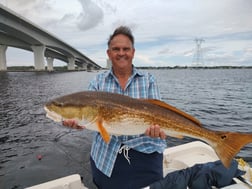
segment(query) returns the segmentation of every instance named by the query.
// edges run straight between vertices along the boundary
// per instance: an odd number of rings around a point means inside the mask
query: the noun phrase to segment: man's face
[[[127,36],[120,34],[118,35],[117,35],[111,40],[107,53],[108,56],[112,62],[114,68],[122,68],[131,67],[132,65],[132,61],[134,57],[134,54],[135,50],[130,40]]]

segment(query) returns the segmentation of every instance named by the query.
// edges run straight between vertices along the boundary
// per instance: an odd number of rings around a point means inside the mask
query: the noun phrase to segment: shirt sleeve
[[[157,82],[157,81],[153,75],[149,74],[149,85],[148,98],[152,99],[156,99],[160,100],[161,99],[160,94],[159,88]]]
[[[98,87],[97,84],[96,79],[94,79],[90,81],[88,88],[89,91],[98,91]]]

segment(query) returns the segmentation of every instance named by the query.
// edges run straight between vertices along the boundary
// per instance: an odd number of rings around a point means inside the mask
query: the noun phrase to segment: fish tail
[[[234,157],[241,149],[243,147],[247,144],[250,143],[252,143],[252,133],[244,133],[226,132],[217,132],[217,136],[219,137],[218,143],[217,141],[213,146],[217,154],[225,167],[229,167],[231,162]]]

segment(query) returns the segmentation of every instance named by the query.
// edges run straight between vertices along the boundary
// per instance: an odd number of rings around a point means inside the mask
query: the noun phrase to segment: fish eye
[[[55,101],[52,103],[56,106],[58,106],[63,107],[64,105],[64,103]]]

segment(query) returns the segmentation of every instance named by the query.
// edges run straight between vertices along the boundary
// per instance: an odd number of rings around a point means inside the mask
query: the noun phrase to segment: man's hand
[[[81,130],[85,128],[84,126],[79,125],[77,121],[73,119],[69,119],[62,121],[62,124],[67,127],[75,129],[77,129]]]
[[[164,131],[160,130],[160,126],[158,125],[154,125],[150,126],[145,132],[145,136],[146,135],[150,137],[155,138],[161,137],[159,138],[164,139],[166,138],[165,132],[164,134]]]

